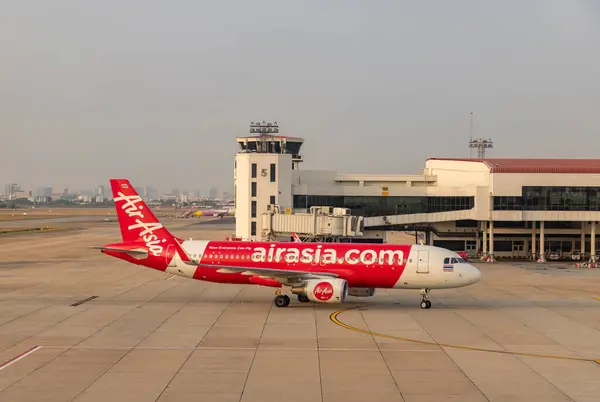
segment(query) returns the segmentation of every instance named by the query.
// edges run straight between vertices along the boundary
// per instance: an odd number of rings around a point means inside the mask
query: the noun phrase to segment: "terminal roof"
[[[552,173],[589,174],[600,174],[600,159],[562,159],[558,158],[552,159],[536,159],[524,158],[520,159],[506,158],[488,158],[484,159],[454,158],[429,158],[428,160],[453,161],[464,162],[474,162],[483,163],[487,165],[491,173]]]

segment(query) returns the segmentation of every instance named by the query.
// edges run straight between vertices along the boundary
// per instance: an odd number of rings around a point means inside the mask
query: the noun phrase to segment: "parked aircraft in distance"
[[[211,216],[218,217],[222,218],[226,216],[235,216],[235,208],[217,209],[202,209],[197,207],[193,207],[188,210],[181,215],[182,218],[187,218],[191,216]]]
[[[233,216],[235,212],[236,211],[232,208],[229,208],[225,209],[200,209],[192,213],[192,215],[199,216],[217,216],[223,218],[221,217],[228,216]]]
[[[427,309],[432,306],[428,296],[431,289],[446,289],[467,286],[478,282],[482,274],[477,268],[468,263],[456,253],[442,248],[424,245],[288,242],[221,241],[187,240],[175,237],[161,224],[127,180],[123,179],[112,179],[111,184],[123,241],[95,248],[106,254],[129,262],[172,274],[194,279],[225,284],[253,284],[277,288],[274,304],[278,307],[286,307],[291,303],[288,294],[295,294],[300,302],[343,303],[348,296],[364,297],[373,296],[377,288],[392,289],[421,289],[421,308]]]

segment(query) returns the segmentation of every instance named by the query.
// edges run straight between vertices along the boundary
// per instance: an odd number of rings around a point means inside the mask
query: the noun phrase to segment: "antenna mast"
[[[258,122],[251,122],[249,132],[252,134],[259,134],[260,142],[256,152],[269,153],[274,151],[269,148],[274,148],[273,140],[274,134],[279,133],[279,127],[276,121],[272,122],[267,122],[263,120],[262,123]]]
[[[475,140],[471,139],[469,142],[469,148],[473,149],[477,149],[477,158],[480,159],[485,159],[486,157],[486,153],[487,149],[489,149],[493,148],[493,141],[490,139],[479,139]]]
[[[474,115],[472,111],[470,114],[470,137],[469,142],[470,154],[470,158],[472,158],[472,150],[475,149],[477,150],[477,159],[485,159],[487,150],[493,148],[493,142],[490,137],[487,140],[482,138],[474,140],[472,136],[473,132],[473,119]]]
[[[469,139],[470,143],[472,141],[473,127],[473,112],[470,112],[470,116],[469,117],[470,121],[469,126]],[[472,147],[470,147],[470,159],[472,159]]]

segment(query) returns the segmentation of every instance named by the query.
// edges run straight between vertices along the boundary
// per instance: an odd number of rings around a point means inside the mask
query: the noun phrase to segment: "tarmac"
[[[211,402],[284,400],[290,402],[383,401],[600,401],[600,330],[600,269],[575,269],[571,263],[540,264],[516,261],[478,264],[484,274],[480,283],[464,288],[431,292],[432,309],[422,311],[418,291],[379,290],[373,298],[352,298],[341,306],[293,302],[287,309],[272,306],[273,288],[214,284],[172,276],[126,263],[86,248],[120,240],[116,222],[99,222],[77,231],[0,237],[0,401],[204,401]],[[175,235],[200,239],[223,239],[233,232],[228,224],[191,225],[194,219],[162,221]]]

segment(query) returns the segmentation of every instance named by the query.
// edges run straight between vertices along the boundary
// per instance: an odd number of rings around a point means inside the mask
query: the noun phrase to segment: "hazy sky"
[[[237,149],[235,136],[246,135],[250,120],[278,120],[283,134],[305,137],[303,169],[330,169],[351,173],[419,173],[427,156],[468,157],[469,113],[474,111],[474,136],[492,137],[496,148],[489,154],[498,157],[600,157],[600,4],[597,0],[417,1],[305,1],[182,1],[65,1],[1,0],[0,5],[0,185],[14,180],[24,186],[89,187],[119,176],[166,191],[171,188],[206,189],[213,184],[225,190],[232,187],[233,156]]]

